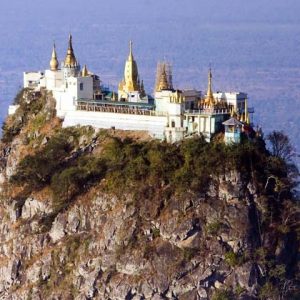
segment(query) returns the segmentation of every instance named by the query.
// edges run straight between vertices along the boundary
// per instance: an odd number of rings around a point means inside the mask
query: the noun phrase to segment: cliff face
[[[262,144],[231,148],[219,144],[207,145],[203,140],[191,140],[178,145],[168,145],[158,142],[124,138],[124,133],[112,132],[96,132],[90,128],[61,129],[59,121],[55,119],[51,94],[34,95],[28,92],[20,97],[21,107],[14,117],[8,119],[4,131],[1,160],[0,253],[0,299],[160,299],[291,299],[297,292],[298,212],[290,191],[292,184],[283,162],[270,157]],[[28,109],[33,101],[40,104],[35,112]]]

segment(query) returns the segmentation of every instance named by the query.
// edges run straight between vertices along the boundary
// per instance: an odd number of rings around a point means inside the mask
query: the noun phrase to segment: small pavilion
[[[222,123],[224,125],[225,129],[225,135],[224,140],[226,144],[235,143],[240,143],[242,130],[243,126],[243,123],[237,120],[237,119],[233,117],[228,120]]]

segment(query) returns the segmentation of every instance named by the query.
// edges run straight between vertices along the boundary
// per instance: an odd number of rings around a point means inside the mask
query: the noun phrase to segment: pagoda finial
[[[141,95],[144,97],[146,95],[144,86],[144,82],[142,79],[141,83],[140,88]]]
[[[158,84],[157,91],[168,90],[169,88],[168,80],[166,71],[166,67],[165,62],[162,66],[162,67],[160,75]]]
[[[135,91],[139,91],[139,86],[138,79],[139,77],[137,64],[133,57],[132,44],[133,44],[131,40],[130,39],[129,46],[129,50],[130,50],[128,58],[126,61],[125,65],[124,74],[124,85],[122,82],[121,84],[125,90],[125,91],[130,92]]]
[[[249,100],[245,99],[245,109],[244,107],[245,115],[245,122],[249,125],[250,125],[250,121],[248,109],[248,101]]]
[[[212,88],[212,71],[210,66],[208,76],[208,85],[206,101],[205,101],[209,106],[213,106],[215,101],[214,100]]]
[[[86,65],[84,65],[84,68],[82,70],[82,77],[84,77],[88,76],[89,73]]]
[[[57,71],[58,69],[59,63],[57,57],[56,48],[55,41],[53,44],[52,57],[51,55],[50,66],[50,70],[53,71]]]
[[[70,33],[69,35],[68,47],[67,54],[65,60],[65,66],[72,67],[77,66],[77,63],[73,48],[72,41],[72,36]]]
[[[72,50],[72,35],[70,32],[69,37],[69,45],[68,46],[69,50]]]
[[[129,53],[129,59],[132,60],[133,60],[133,44],[132,40],[130,40],[129,45],[130,52]]]

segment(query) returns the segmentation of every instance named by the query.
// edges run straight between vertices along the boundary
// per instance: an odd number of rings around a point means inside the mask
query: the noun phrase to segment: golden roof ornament
[[[130,40],[129,45],[130,50],[128,60],[133,61],[134,60],[133,55],[133,51],[132,50],[133,46],[132,48],[133,43],[132,40]]]
[[[169,85],[166,71],[166,67],[165,64],[163,64],[162,69],[160,76],[160,80],[159,81],[157,90],[160,91],[169,89]]]
[[[240,120],[243,124],[245,121],[245,114],[243,113],[242,112],[240,116]]]
[[[87,77],[89,74],[89,72],[86,65],[85,64],[82,70],[82,77]]]
[[[141,83],[140,90],[142,97],[146,96],[145,88],[144,87],[144,83],[142,79]]]
[[[207,95],[205,100],[205,104],[206,104],[211,107],[214,106],[215,102],[214,95],[213,97],[212,84],[212,72],[210,67],[208,75],[208,86]]]
[[[58,69],[59,63],[57,58],[56,47],[55,42],[53,46],[52,54],[50,62],[50,70],[53,71],[57,71]]]
[[[233,117],[235,116],[235,113],[234,106],[231,106],[230,111],[230,116]]]
[[[117,101],[117,96],[115,92],[112,92],[111,97],[112,102],[113,101]]]
[[[245,121],[249,126],[250,124],[250,119],[248,109],[248,102],[246,98],[245,100]]]
[[[132,46],[132,41],[130,41],[129,48],[130,46],[130,50],[128,58],[125,64],[124,75],[124,82],[123,89],[127,92],[139,91],[138,76],[138,69],[136,61],[134,60]]]
[[[64,64],[65,67],[76,67],[78,65],[77,62],[74,52],[72,42],[72,36],[70,33],[69,37],[68,48]]]

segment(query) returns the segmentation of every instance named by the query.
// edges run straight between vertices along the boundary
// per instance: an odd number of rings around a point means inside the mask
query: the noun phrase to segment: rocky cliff
[[[299,283],[298,253],[299,247],[299,208],[292,192],[296,171],[280,158],[271,156],[261,139],[246,141],[237,146],[225,146],[217,140],[209,145],[201,138],[190,139],[175,145],[168,145],[137,134],[111,131],[96,131],[89,127],[62,129],[60,122],[55,116],[54,101],[50,94],[21,91],[16,100],[20,106],[15,115],[8,118],[4,126],[1,148],[0,261],[0,299],[100,299],[141,300],[178,299],[182,300],[213,299],[297,299]]]

